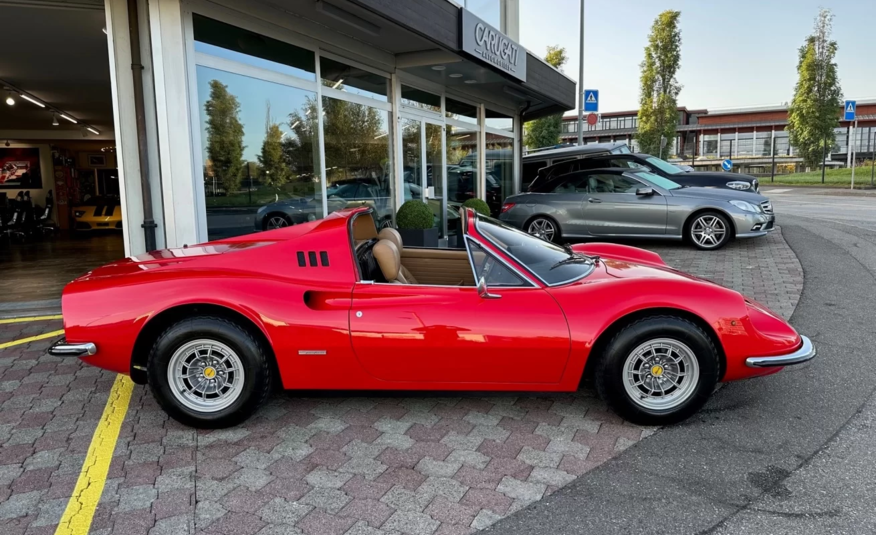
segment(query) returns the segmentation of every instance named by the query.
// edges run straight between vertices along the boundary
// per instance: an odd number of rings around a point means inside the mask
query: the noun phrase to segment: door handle
[[[599,203],[603,202],[599,199],[590,197],[588,200],[589,203]]]

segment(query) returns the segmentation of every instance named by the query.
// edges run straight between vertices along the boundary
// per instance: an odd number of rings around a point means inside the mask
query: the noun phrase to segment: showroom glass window
[[[514,194],[514,161],[515,157],[514,144],[514,119],[505,113],[485,108],[485,183],[485,199],[490,208],[491,215],[498,217],[504,199]]]
[[[195,14],[193,20],[197,67],[196,71],[200,138],[201,142],[208,239],[213,240],[270,228],[286,226],[323,217],[322,188],[320,176],[317,95],[314,90],[316,60],[313,52],[299,47]]]
[[[478,112],[478,106],[449,97],[445,97],[445,155],[447,179],[446,193],[449,211],[456,211],[461,203],[470,198],[478,196],[479,180],[479,163],[477,150],[479,133]],[[448,233],[452,235],[451,221],[448,221]]]

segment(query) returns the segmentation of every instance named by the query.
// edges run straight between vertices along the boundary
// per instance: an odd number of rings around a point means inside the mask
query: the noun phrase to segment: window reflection
[[[390,160],[390,138],[388,130],[388,112],[372,107],[323,96],[322,100],[328,211],[333,212],[350,206],[367,205],[373,206],[377,212],[377,222],[380,227],[391,225],[394,212]]]
[[[513,194],[514,190],[513,159],[513,138],[494,134],[488,132],[486,136],[487,148],[485,155],[486,200],[494,217],[498,217],[501,206],[505,198]]]
[[[458,101],[449,97],[445,97],[446,117],[468,123],[476,125],[478,121],[477,116],[477,106]]]
[[[320,73],[323,85],[334,89],[375,99],[387,103],[387,94],[388,80],[384,77],[344,63],[325,57],[320,57]]]
[[[476,128],[461,128],[456,126],[446,125],[446,158],[447,180],[447,195],[449,203],[461,204],[466,200],[476,196],[478,184],[478,172],[477,141],[478,133]]]
[[[315,114],[298,113],[315,105],[315,93],[304,90],[206,67],[197,66],[197,76],[204,169],[204,183],[207,215],[208,239],[213,240],[261,230],[286,226],[322,217],[321,190],[318,168],[317,129]]]
[[[511,116],[495,111],[488,109],[486,111],[485,125],[489,128],[500,129],[502,130],[513,131],[513,120]]]
[[[401,101],[402,105],[440,113],[441,109],[441,96],[422,90],[405,85],[401,85]]]
[[[446,216],[441,207],[444,194],[443,177],[443,153],[442,149],[443,135],[443,127],[435,124],[425,123],[426,151],[426,170],[427,202],[435,217],[435,224],[443,238],[444,220]]]

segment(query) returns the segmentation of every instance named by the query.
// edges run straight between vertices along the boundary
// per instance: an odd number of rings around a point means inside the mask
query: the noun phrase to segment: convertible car
[[[588,244],[562,248],[464,208],[460,213],[466,249],[406,248],[393,228],[378,231],[372,206],[339,210],[322,220],[200,245],[135,256],[93,270],[65,287],[62,302],[66,337],[49,348],[51,355],[77,357],[89,364],[131,376],[136,383],[148,383],[158,402],[174,418],[190,426],[214,428],[240,424],[266,400],[276,380],[286,389],[575,391],[584,377],[593,377],[598,391],[621,416],[632,422],[651,425],[675,423],[695,413],[709,398],[717,382],[761,376],[815,357],[813,345],[773,312],[734,291],[670,268],[654,253],[622,245]]]

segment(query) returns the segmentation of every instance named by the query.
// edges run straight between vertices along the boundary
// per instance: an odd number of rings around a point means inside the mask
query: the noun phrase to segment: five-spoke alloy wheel
[[[721,248],[731,239],[733,234],[730,223],[724,215],[716,212],[705,212],[695,216],[688,224],[687,229],[686,236],[691,243],[700,250],[715,250]]]
[[[271,214],[267,219],[264,225],[266,230],[271,230],[286,227],[290,225],[291,223],[290,219],[286,216],[278,214]]]
[[[526,226],[526,231],[530,234],[546,241],[555,243],[559,241],[560,235],[557,225],[553,220],[546,217],[538,217],[531,220]]]

